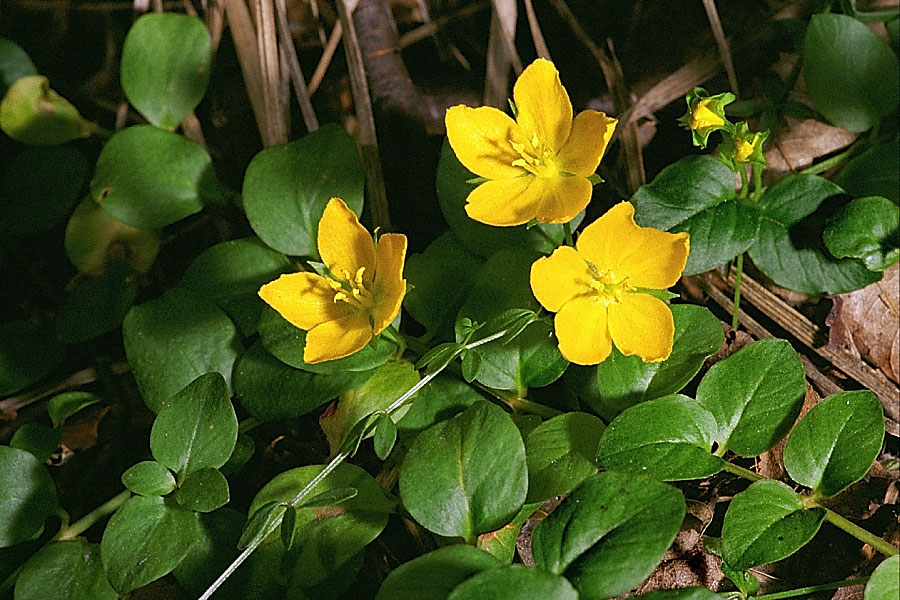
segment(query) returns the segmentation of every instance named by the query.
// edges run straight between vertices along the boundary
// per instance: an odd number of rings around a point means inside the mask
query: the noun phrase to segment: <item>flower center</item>
[[[628,281],[627,277],[622,278],[613,272],[608,270],[599,271],[593,265],[589,265],[592,272],[592,276],[589,286],[593,292],[604,306],[620,302],[623,294],[635,289]]]
[[[363,281],[365,267],[360,267],[353,276],[348,270],[344,270],[339,274],[343,278],[342,282],[329,279],[329,283],[335,291],[333,302],[345,302],[361,310],[365,310],[372,306],[372,298],[371,291],[366,288]]]
[[[518,143],[511,140],[509,142],[513,149],[519,154],[520,158],[513,161],[512,165],[522,168],[534,175],[540,177],[553,177],[559,174],[559,170],[556,160],[556,154],[551,148],[545,147],[535,133],[529,144]]]

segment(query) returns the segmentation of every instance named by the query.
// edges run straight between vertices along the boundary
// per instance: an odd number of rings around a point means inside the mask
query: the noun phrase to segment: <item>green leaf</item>
[[[197,514],[199,525],[198,534],[194,543],[187,554],[174,570],[173,574],[179,583],[191,597],[199,597],[207,588],[228,566],[238,554],[237,543],[245,518],[243,514],[233,509],[225,508],[213,512]],[[245,598],[245,592],[239,588],[245,584],[246,569],[242,568],[233,576],[226,581],[223,587],[216,594],[228,598]]]
[[[70,541],[53,542],[45,546],[29,559],[16,579],[15,592],[15,600],[115,600],[119,597],[109,584],[100,559],[100,546],[82,538]]]
[[[4,37],[0,36],[0,99],[4,96],[12,84],[22,77],[37,74],[37,71],[28,54],[17,44],[11,40]]]
[[[245,336],[255,334],[264,303],[257,294],[260,287],[290,270],[290,263],[284,255],[269,248],[257,238],[251,237],[223,242],[210,247],[198,256],[188,268],[182,280],[183,285],[209,301],[214,303],[232,318]]]
[[[122,262],[108,263],[102,274],[95,278],[86,278],[78,282],[73,294],[64,300],[58,311],[55,327],[59,338],[66,343],[76,343],[89,340],[120,327],[125,316],[133,304],[137,294],[137,278],[130,265]]]
[[[675,538],[685,513],[684,497],[678,489],[648,477],[611,472],[603,472],[585,481],[568,496],[566,500],[536,527],[532,539],[532,549],[536,566],[566,577],[576,588],[583,600],[599,600],[618,596],[637,586],[651,573]]]
[[[40,463],[44,463],[59,449],[60,437],[60,431],[35,422],[24,424],[17,429],[9,442],[9,446],[27,451],[36,457]]]
[[[725,515],[722,532],[723,548],[723,558],[731,568],[742,570],[777,561],[791,555],[812,539],[825,517],[825,508],[805,509],[796,493],[784,483],[772,480],[762,480],[754,483],[744,491],[734,497]]]
[[[331,375],[314,373],[290,367],[269,354],[258,341],[242,354],[235,366],[233,383],[235,392],[240,403],[253,417],[261,421],[270,421],[294,418],[307,414],[346,391],[360,386],[372,375],[373,371],[353,372],[339,372]]]
[[[516,541],[523,522],[512,522],[497,530],[480,535],[477,539],[477,547],[491,554],[501,562],[505,564],[511,564],[516,554]]]
[[[41,75],[26,75],[16,80],[10,87],[0,101],[0,129],[10,137],[20,142],[31,145],[55,145],[92,135],[98,125],[83,118],[76,107],[50,88],[48,79]]]
[[[328,202],[333,197],[340,197],[357,215],[362,214],[364,175],[354,141],[340,126],[328,124],[303,138],[286,144],[265,149],[256,155],[247,168],[243,185],[243,204],[250,225],[261,240],[271,247],[285,254],[319,258],[316,240],[319,221]]]
[[[205,93],[209,81],[212,58],[211,39],[206,27],[200,19],[177,13],[160,13],[142,15],[130,28],[124,42],[121,60],[121,85],[126,97],[142,116],[154,125],[173,131],[186,115],[197,106]]]
[[[396,423],[401,441],[408,445],[418,434],[439,422],[450,418],[463,411],[471,405],[485,398],[474,388],[458,378],[442,374],[436,377],[418,391],[409,409],[403,417]]]
[[[326,374],[336,374],[348,371],[358,372],[371,370],[387,362],[397,350],[397,345],[380,335],[374,345],[368,343],[364,348],[349,356],[340,359],[311,364],[303,362],[303,354],[305,346],[306,332],[292,325],[273,309],[266,304],[263,308],[258,327],[261,341],[266,350],[282,362],[292,367],[315,373]]]
[[[27,540],[40,530],[44,521],[58,510],[56,489],[52,479],[43,466],[30,452],[6,446],[0,446],[0,548],[14,545]]]
[[[412,254],[407,258],[404,272],[409,289],[403,301],[403,305],[413,318],[425,327],[431,336],[449,337],[456,314],[466,298],[474,282],[473,275],[483,261],[468,251],[451,232],[446,232],[429,245],[422,254]]]
[[[244,549],[249,547],[264,536],[269,527],[285,514],[288,506],[286,501],[269,501],[255,507],[251,507],[250,516],[242,532],[237,545],[238,549]]]
[[[384,415],[379,420],[374,433],[374,449],[377,457],[382,461],[386,460],[388,456],[391,452],[397,439],[397,428],[390,416]]]
[[[892,142],[872,146],[864,152],[850,161],[834,176],[833,181],[853,197],[880,196],[890,199],[894,204],[900,204],[900,173],[896,167],[900,160],[900,139],[895,138]]]
[[[89,167],[87,159],[81,151],[71,146],[28,147],[6,163],[2,184],[3,211],[0,215],[0,221],[8,235],[21,236],[52,229],[65,221],[81,198]],[[0,53],[4,41],[0,38]]]
[[[407,510],[426,529],[443,536],[458,536],[471,541],[479,534],[493,531],[509,522],[524,502],[527,490],[527,472],[524,445],[517,428],[503,410],[487,402],[478,402],[453,418],[433,426],[416,438],[402,464],[399,481],[401,497]]]
[[[478,185],[467,182],[474,175],[460,163],[449,144],[446,140],[442,148],[437,170],[437,192],[441,211],[455,236],[469,251],[479,256],[486,257],[501,249],[528,249],[548,254],[554,250],[564,239],[564,229],[562,225],[538,224],[530,228],[525,225],[513,227],[494,227],[474,221],[465,212],[466,197]],[[575,230],[583,218],[582,212],[570,222],[571,229]]]
[[[460,584],[472,576],[484,571],[500,567],[501,563],[488,553],[469,545],[459,544],[443,547],[418,557],[401,565],[390,572],[381,585],[375,600],[446,600],[451,592]]]
[[[774,221],[781,226],[788,227],[796,224],[816,211],[823,201],[842,192],[840,188],[826,179],[813,175],[793,174],[782,179],[766,190],[760,201],[760,207],[766,220]]]
[[[599,465],[609,470],[637,474],[645,474],[664,481],[707,478],[717,473],[724,467],[724,460],[710,454],[717,432],[716,418],[693,399],[677,394],[636,405],[624,411],[609,426],[600,443],[597,458]]]
[[[528,493],[526,499],[527,503],[543,501],[557,495],[570,491],[585,479],[597,472],[597,449],[606,426],[600,419],[586,413],[578,412],[570,412],[555,417],[541,424],[531,431],[525,439],[526,458],[528,467]]]
[[[498,568],[486,570],[474,575],[456,587],[446,599],[451,600],[531,600],[538,598],[545,600],[578,600],[579,594],[565,578],[523,565],[509,565]]]
[[[123,322],[123,336],[126,355],[133,374],[146,404],[153,412],[158,412],[165,402],[198,377],[208,372],[219,372],[226,382],[230,381],[233,364],[241,347],[234,324],[222,311],[183,288],[172,288],[159,298],[134,307],[128,313]]]
[[[234,450],[225,465],[220,468],[221,472],[227,476],[237,473],[248,463],[255,453],[256,447],[253,437],[246,433],[239,432]]]
[[[806,389],[805,373],[801,361],[789,342],[778,338],[754,342],[728,358],[714,365],[698,385],[697,402],[714,416],[718,426],[717,441],[721,449],[726,448],[741,456],[756,456],[771,448],[785,436],[799,414]]]
[[[226,383],[220,373],[212,372],[200,376],[170,399],[164,403],[153,424],[150,436],[151,451],[155,459],[178,474],[179,480],[192,473],[207,467],[218,468],[225,464],[231,454],[236,442],[238,426],[237,418],[230,400]]]
[[[210,156],[199,144],[183,136],[148,125],[137,125],[119,131],[110,138],[99,155],[90,188],[92,198],[110,214],[128,225],[148,229],[159,229],[202,210],[205,201],[220,201],[223,192],[212,166]]]
[[[295,532],[296,516],[296,509],[292,506],[286,506],[284,515],[280,527],[281,540],[286,550],[290,550],[293,546]]]
[[[85,408],[101,401],[99,396],[90,392],[78,391],[72,391],[58,394],[49,400],[47,410],[54,427],[58,427],[64,423],[67,418],[75,414]]]
[[[110,582],[117,592],[125,594],[149,583],[171,572],[187,554],[199,535],[198,521],[191,511],[163,498],[135,496],[131,498],[115,512],[107,524],[101,543],[101,551],[103,567]]]
[[[325,491],[302,501],[298,506],[302,508],[307,508],[334,505],[338,505],[347,501],[357,496],[359,492],[357,488],[350,487],[344,488],[336,488]]]
[[[861,259],[868,269],[875,271],[883,271],[900,260],[900,245],[897,238],[900,233],[900,207],[884,197],[865,197],[854,200],[840,210],[830,221],[823,234],[823,240],[830,253],[837,258],[853,257]]]
[[[864,600],[892,600],[896,598],[900,595],[900,556],[895,555],[883,561],[871,576],[866,586],[864,594]]]
[[[721,600],[721,596],[704,587],[684,587],[686,588],[674,589],[658,590],[635,597],[644,600]]]
[[[565,379],[573,385],[581,399],[604,420],[610,421],[627,408],[644,401],[669,395],[680,391],[698,372],[707,358],[718,350],[723,341],[723,331],[719,320],[706,308],[693,305],[682,304],[670,306],[673,315],[675,328],[672,352],[667,360],[646,364],[640,357],[623,355],[614,347],[609,357],[595,367],[569,367]]]
[[[0,397],[12,394],[38,381],[55,368],[62,358],[63,349],[59,342],[43,328],[26,321],[0,321]]]
[[[313,496],[329,490],[352,487],[359,491],[355,497],[335,505],[297,508],[296,528],[293,547],[280,558],[288,587],[308,587],[322,581],[351,559],[380,534],[387,522],[390,504],[381,488],[370,475],[360,468],[348,463],[343,463],[312,490]],[[260,490],[250,507],[251,514],[268,502],[285,502],[290,500],[324,468],[320,464],[298,468],[279,474]],[[280,533],[275,532],[265,542],[283,550]]]
[[[227,504],[230,498],[229,486],[225,477],[216,468],[206,467],[190,473],[184,480],[174,495],[177,502],[184,507],[193,511],[209,513]]]
[[[138,495],[149,497],[166,495],[176,489],[175,478],[168,468],[156,461],[142,461],[132,466],[123,473],[121,479],[126,488]]]
[[[793,480],[812,489],[817,496],[833,497],[864,476],[881,450],[884,433],[884,420],[882,406],[877,396],[868,390],[836,393],[815,405],[793,429],[784,450],[784,465]]]
[[[891,48],[863,24],[849,16],[834,14],[816,14],[810,19],[803,46],[804,76],[808,90],[818,110],[834,125],[855,132],[862,132],[872,127],[883,117],[896,110],[900,96],[900,63]]]

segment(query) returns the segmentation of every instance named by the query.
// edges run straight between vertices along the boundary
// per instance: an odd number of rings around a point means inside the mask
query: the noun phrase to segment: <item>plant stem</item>
[[[900,550],[867,530],[853,523],[844,517],[834,512],[827,508],[823,507],[826,512],[825,520],[829,522],[856,538],[871,546],[881,553],[889,557],[900,554]],[[816,503],[812,503],[812,506],[821,507]]]
[[[104,517],[114,512],[128,500],[132,496],[131,491],[126,489],[72,524],[62,528],[53,539],[62,541],[74,539]]]
[[[740,165],[739,171],[741,182],[741,188],[739,192],[738,197],[742,198],[746,198],[748,194],[749,190],[749,183],[747,174],[745,169],[743,165]]]
[[[544,418],[552,418],[559,415],[564,414],[564,412],[542,404],[522,398],[510,398],[504,402],[515,411],[521,413],[534,414]]]
[[[253,417],[249,417],[240,422],[238,429],[239,433],[245,433],[260,425],[260,421]]]
[[[765,477],[747,469],[729,462],[725,462],[724,470],[731,473],[752,481],[754,482],[766,479]]]
[[[762,180],[762,166],[757,163],[753,163],[752,167],[753,179],[753,190],[752,199],[754,202],[758,202],[763,191]]]
[[[566,245],[574,247],[574,243],[570,224],[571,223],[567,222],[563,224],[564,234],[564,240]]]
[[[810,595],[816,592],[823,591],[867,583],[870,577],[851,579],[842,581],[823,584],[779,592],[775,593],[756,596],[754,600],[780,600],[793,597]]]
[[[732,329],[737,331],[739,324],[739,313],[740,299],[741,281],[743,265],[743,253],[741,253],[737,256],[736,263],[736,267],[734,290],[734,297],[732,315]]]
[[[855,146],[851,146],[850,148],[840,153],[818,163],[814,164],[798,172],[801,174],[818,174],[827,170],[841,163],[855,152]]]

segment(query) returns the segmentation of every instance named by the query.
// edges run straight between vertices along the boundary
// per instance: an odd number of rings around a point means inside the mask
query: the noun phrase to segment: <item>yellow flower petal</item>
[[[366,313],[359,311],[354,311],[342,318],[321,323],[312,328],[307,334],[303,358],[305,363],[312,364],[330,360],[334,360],[348,356],[362,349],[374,337]]]
[[[498,109],[490,107],[469,108],[463,104],[449,108],[445,117],[448,140],[460,162],[468,169],[479,176],[491,179],[497,179],[514,177],[525,172],[521,167],[513,166],[513,162],[521,158],[510,143],[523,144],[527,142],[519,126],[507,115]]]
[[[715,100],[711,98],[704,98],[698,102],[691,114],[689,125],[691,129],[697,130],[707,128],[723,126],[725,120],[708,107]]]
[[[672,350],[674,334],[674,322],[670,308],[662,301],[648,294],[636,293],[625,293],[620,302],[609,305],[609,330],[616,347],[626,356],[637,355],[645,362],[658,362],[668,358]]]
[[[590,292],[591,273],[585,261],[574,248],[567,246],[560,246],[550,256],[538,259],[532,266],[530,272],[530,282],[532,291],[535,297],[544,308],[552,312],[558,312],[566,302],[577,296]]]
[[[541,199],[535,216],[539,222],[557,224],[569,222],[582,210],[587,206],[591,199],[592,193],[592,186],[589,180],[584,177],[576,176],[561,176],[537,178],[542,188]]]
[[[602,111],[586,110],[578,114],[573,122],[571,132],[557,158],[560,171],[566,172],[585,177],[593,174],[596,170],[616,127],[618,120],[606,116]]]
[[[570,362],[581,365],[591,365],[600,363],[610,355],[612,345],[608,323],[607,308],[594,296],[579,296],[567,302],[555,316],[554,323],[560,351],[564,358]]]
[[[560,81],[558,72],[551,61],[538,58],[521,73],[514,86],[514,99],[518,112],[517,121],[529,142],[534,135],[545,147],[550,149],[555,153],[559,151],[569,136],[571,131],[573,114],[572,106],[567,93]]]
[[[634,208],[629,202],[621,202],[583,230],[576,243],[577,250],[589,261],[601,269],[611,271],[619,277],[627,277],[631,286],[655,289],[664,289],[672,286],[678,281],[686,263],[689,251],[689,238],[687,233],[672,234],[648,227],[639,227],[633,220]]]
[[[364,267],[363,280],[366,284],[370,283],[374,274],[375,260],[375,250],[373,241],[369,233],[359,222],[356,216],[340,198],[332,198],[326,207],[318,227],[317,244],[320,256],[331,272],[338,278],[349,281],[354,277],[360,268]]]
[[[276,280],[262,286],[257,294],[295,327],[308,330],[323,322],[341,318],[353,311],[351,306],[342,302],[334,302],[335,291],[328,279],[317,274],[304,272],[282,275]]]
[[[473,190],[467,198],[466,213],[474,220],[493,226],[514,226],[526,223],[535,217],[542,198],[543,187],[537,178],[529,175],[507,179],[500,179],[484,182]]]
[[[396,317],[400,310],[402,301],[406,290],[406,283],[402,276],[407,246],[406,236],[401,234],[386,234],[381,236],[376,247],[376,270],[374,287],[378,296],[371,310],[373,322],[373,333],[376,335],[382,332]]]

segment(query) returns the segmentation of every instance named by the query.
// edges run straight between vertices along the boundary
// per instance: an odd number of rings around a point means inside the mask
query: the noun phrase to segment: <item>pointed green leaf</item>
[[[307,508],[334,505],[338,505],[347,501],[357,496],[359,492],[357,488],[350,487],[344,488],[336,488],[324,491],[301,502],[298,507],[303,508]]]
[[[45,546],[29,559],[16,579],[15,592],[15,600],[115,600],[119,597],[110,585],[104,572],[100,556],[100,545],[89,543],[85,538],[69,541],[53,542]]]
[[[463,544],[443,547],[418,557],[401,565],[389,573],[381,586],[374,600],[446,600],[449,594],[460,584],[474,575],[486,570],[500,567],[501,563],[485,551]]]
[[[123,473],[121,479],[126,488],[138,495],[150,497],[155,496],[162,496],[171,492],[177,487],[173,474],[161,463],[154,461],[142,461],[132,466]]]
[[[11,138],[23,143],[33,145],[55,145],[90,136],[97,129],[97,125],[83,118],[76,107],[50,87],[48,78],[41,75],[26,75],[16,80],[10,87],[0,101],[0,129]]]
[[[59,427],[69,417],[75,414],[85,408],[101,401],[99,396],[90,392],[78,391],[60,393],[51,398],[48,404],[47,410],[54,427]]]
[[[385,415],[379,419],[374,435],[374,449],[377,457],[382,460],[386,460],[393,448],[397,438],[397,428],[390,416]]]
[[[566,579],[557,575],[522,565],[510,565],[486,570],[474,575],[456,587],[447,598],[447,600],[533,600],[538,597],[544,600],[578,600],[579,594]]]
[[[570,412],[553,418],[539,425],[529,433],[525,439],[526,458],[528,466],[528,493],[526,499],[528,503],[543,501],[557,495],[570,491],[585,479],[597,472],[597,449],[606,427],[600,419],[586,413],[578,412]]]

